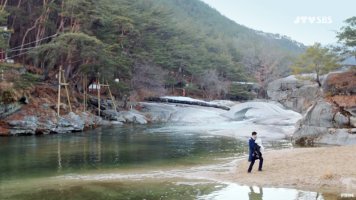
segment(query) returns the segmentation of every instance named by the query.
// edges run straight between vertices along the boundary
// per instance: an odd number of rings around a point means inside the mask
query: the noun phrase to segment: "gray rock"
[[[98,123],[99,126],[110,126],[111,124],[111,122],[107,120],[100,120]]]
[[[100,107],[102,111],[107,110],[113,109],[112,101],[110,100],[105,99],[101,99],[100,102]],[[98,99],[95,97],[90,97],[88,101],[89,104],[93,106],[98,107]],[[116,105],[119,105],[117,104],[119,103],[115,102]]]
[[[54,130],[54,132],[61,133],[65,133],[74,132],[83,131],[85,123],[83,119],[78,115],[72,112],[69,113],[69,114],[62,117],[59,117],[57,124],[57,126]]]
[[[102,116],[106,119],[112,121],[124,122],[126,121],[123,117],[123,116],[119,114],[120,113],[114,110],[103,110],[102,112]]]
[[[80,115],[81,119],[84,121],[85,125],[85,127],[89,127],[88,128],[98,125],[100,125],[100,123],[102,120],[102,118],[100,117],[87,112],[81,112]]]
[[[22,120],[17,120],[9,121],[8,123],[11,128],[10,129],[10,134],[16,135],[17,134],[36,134],[36,130],[38,125],[38,118],[34,116],[27,116]]]
[[[302,119],[300,123],[306,126],[312,126],[330,128],[334,127],[332,122],[333,120],[334,113],[333,109],[333,105],[323,100],[319,100],[321,101],[316,102],[307,112]]]
[[[123,122],[130,123],[143,124],[147,124],[147,119],[140,113],[136,111],[132,110],[130,111],[121,111],[118,116],[119,118],[123,118],[125,121]]]
[[[334,118],[334,112],[333,105],[323,100],[318,100],[314,105],[309,108],[301,120],[296,124],[296,130],[293,135],[293,139],[296,143],[305,144],[310,144],[318,142],[319,138],[328,133],[329,128],[334,128],[333,120]]]
[[[323,127],[309,126],[301,126],[294,132],[293,137],[293,141],[296,143],[304,145],[310,145],[316,143],[317,143],[317,139],[321,137],[324,134],[328,132],[328,128]]]
[[[51,120],[47,119],[43,121],[39,121],[38,124],[36,132],[40,134],[49,134],[53,132],[55,132],[57,125]]]
[[[317,103],[312,106],[298,123],[297,126],[297,130],[293,133],[293,138],[296,143],[303,144],[309,144],[318,143],[340,145],[356,144],[356,137],[355,130],[343,127],[348,127],[349,119],[348,117],[337,111],[336,107],[329,103],[323,100],[319,100]],[[349,118],[352,119],[352,116]]]
[[[356,117],[352,116],[350,118],[350,124],[351,126],[356,128]]]
[[[1,104],[0,102],[0,119],[3,118],[4,118],[20,110],[22,106],[20,103],[16,102],[17,103],[5,104]]]
[[[111,125],[123,125],[123,123],[119,121],[110,121]]]
[[[337,112],[334,117],[334,121],[336,122],[336,126],[339,128],[343,128],[349,125],[349,118],[341,113],[339,112]]]
[[[350,133],[352,134],[356,134],[356,128],[352,128],[351,130],[350,128]]]
[[[269,84],[267,88],[267,92],[268,96],[271,100],[279,102],[286,107],[295,111],[301,113],[305,112],[311,106],[315,100],[319,99],[321,95],[321,91],[319,87],[314,81],[298,79],[294,76],[288,76],[288,77],[280,79],[273,81]]]
[[[40,106],[44,109],[49,109],[51,106],[49,104],[45,103]]]
[[[356,134],[352,134],[352,129],[329,129],[329,132],[323,135],[317,139],[318,143],[326,144],[341,145],[355,145],[356,143]]]
[[[147,103],[143,102],[139,104],[142,108],[142,112],[149,118],[151,122],[168,122],[171,118],[173,114],[177,112],[177,107],[176,105],[160,103]]]

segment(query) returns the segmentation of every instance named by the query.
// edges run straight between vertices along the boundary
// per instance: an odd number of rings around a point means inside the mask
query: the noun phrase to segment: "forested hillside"
[[[184,88],[188,94],[208,98],[221,98],[246,99],[251,97],[247,90],[251,89],[233,83],[240,81],[249,81],[258,82],[264,88],[269,81],[275,78],[289,73],[288,66],[293,58],[304,50],[304,46],[283,36],[259,32],[237,24],[223,16],[203,2],[196,0],[56,0],[2,0],[0,12],[1,18],[0,23],[9,29],[2,31],[1,48],[7,51],[8,58],[14,58],[16,62],[37,68],[36,73],[43,75],[43,81],[54,82],[55,73],[61,65],[65,70],[65,75],[72,85],[80,85],[80,76],[86,73],[92,82],[98,76],[109,81],[113,88],[115,95],[129,94],[137,98],[165,94],[171,94]],[[113,83],[115,78],[120,78],[120,83]],[[8,44],[6,36],[11,33]]]

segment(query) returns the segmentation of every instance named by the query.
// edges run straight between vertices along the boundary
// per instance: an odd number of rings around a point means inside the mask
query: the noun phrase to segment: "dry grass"
[[[2,91],[9,90],[13,88],[13,83],[9,82],[2,81],[1,83],[0,81],[0,91]]]
[[[328,101],[333,103],[334,102],[338,105],[343,107],[348,108],[355,106],[356,106],[356,95],[346,96],[348,95],[338,95],[334,96],[325,98],[328,100]]]

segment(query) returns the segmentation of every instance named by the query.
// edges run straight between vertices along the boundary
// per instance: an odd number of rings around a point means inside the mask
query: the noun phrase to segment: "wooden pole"
[[[100,101],[100,89],[101,89],[99,77],[97,79],[97,84],[98,98],[98,114],[100,117],[101,111],[100,104],[101,106]]]
[[[57,116],[60,116],[60,103],[61,87],[61,79],[62,67],[61,65],[59,70],[58,77],[58,92],[57,107]]]
[[[87,75],[85,75],[85,111],[87,109],[87,105],[88,99],[87,100],[88,97],[87,88],[88,90],[87,85],[88,87],[88,82]]]
[[[108,81],[106,81],[107,86],[109,91],[109,94],[111,98],[114,109],[116,112],[116,107],[113,96],[111,92],[110,87],[108,83]]]
[[[62,75],[64,83],[63,85],[64,85],[66,92],[66,93],[68,104],[70,108],[70,112],[72,112],[71,102],[70,101],[68,88],[68,84],[66,82],[64,74],[64,70],[62,70],[63,75]]]
[[[86,91],[87,84],[86,83],[86,75],[83,75],[83,86],[84,100],[83,98],[84,103],[83,101],[84,107],[84,112],[86,112],[86,100],[87,96]]]

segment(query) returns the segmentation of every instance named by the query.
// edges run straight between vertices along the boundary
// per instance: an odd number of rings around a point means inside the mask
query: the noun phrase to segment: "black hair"
[[[252,135],[257,135],[257,132],[253,131],[255,132],[252,132]]]

